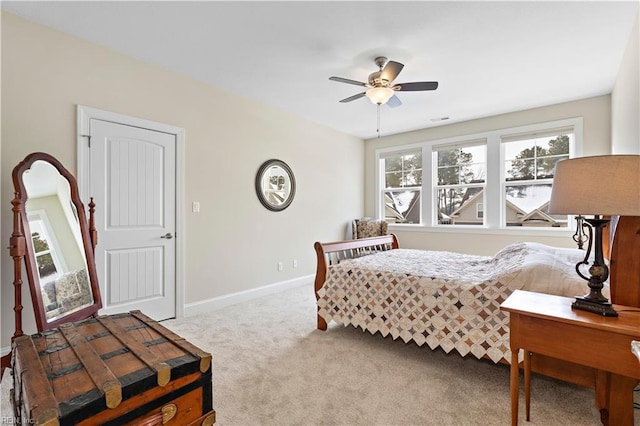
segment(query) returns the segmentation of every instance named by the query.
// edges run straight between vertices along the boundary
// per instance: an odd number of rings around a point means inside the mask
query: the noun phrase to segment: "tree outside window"
[[[483,203],[483,193],[486,177],[486,148],[484,144],[465,145],[450,147],[434,147],[437,165],[437,175],[436,192],[438,224],[449,225],[484,225],[484,216],[476,213],[475,205],[479,202]]]
[[[57,271],[50,249],[48,242],[37,232],[32,232],[32,238],[38,271],[40,278],[44,278],[57,273]]]
[[[386,220],[395,223],[420,223],[421,212],[420,205],[422,178],[422,151],[412,151],[397,154],[384,158],[384,188],[383,192],[384,214]]]
[[[569,158],[570,148],[573,138],[573,133],[539,137],[531,137],[509,142],[504,142],[505,156],[505,213],[506,226],[549,227],[567,227],[567,219],[565,215],[549,215],[548,210],[555,165],[558,161]]]
[[[570,224],[566,215],[552,215],[547,213],[556,163],[581,153],[582,118],[573,118],[484,132],[434,141],[426,141],[391,153],[385,149],[376,153],[379,160],[376,174],[382,187],[377,198],[384,216],[389,223],[421,223],[423,217],[430,222],[427,226],[478,225],[490,228],[537,227],[566,229]],[[427,215],[420,211],[422,205],[429,206]],[[423,154],[430,157],[424,161],[428,166],[423,171]],[[423,180],[424,171],[430,174]]]
[[[43,212],[38,212],[34,213],[30,213],[28,217],[31,234],[31,241],[33,245],[34,254],[41,286],[43,287],[50,282],[54,281],[63,270],[59,257],[53,248],[55,244],[52,239],[53,235],[48,225],[48,220]]]

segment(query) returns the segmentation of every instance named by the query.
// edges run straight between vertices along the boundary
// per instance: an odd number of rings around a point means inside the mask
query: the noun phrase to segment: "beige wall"
[[[640,11],[639,11],[629,39],[612,94],[612,154],[640,154]]]
[[[53,154],[74,173],[76,169],[76,104],[83,105],[185,128],[185,231],[186,257],[185,303],[190,303],[310,275],[315,272],[314,241],[343,239],[346,222],[363,214],[364,145],[363,141],[191,79],[178,75],[4,12],[2,16],[2,63],[1,230],[1,239],[5,247],[11,232],[12,168],[30,152],[43,151]],[[283,212],[269,212],[260,204],[255,194],[254,179],[259,166],[268,158],[280,158],[292,167],[297,183],[296,196],[291,206]],[[6,347],[13,330],[12,259],[3,251],[1,258],[2,347]],[[26,323],[32,324],[29,296],[25,293]],[[191,201],[201,202],[201,214],[190,213]],[[277,272],[277,261],[284,261],[284,271]],[[292,269],[292,259],[298,259],[298,269]]]
[[[583,116],[583,156],[610,154],[611,128],[611,97],[607,95],[576,101],[495,116],[464,122],[450,124],[366,141],[365,156],[365,213],[369,216],[375,216],[375,191],[374,184],[375,152],[378,148],[397,146],[495,130]],[[533,241],[556,246],[572,247],[574,243],[569,236],[534,236],[520,232],[493,231],[495,232],[461,231],[457,232],[425,230],[401,230],[394,226],[392,232],[396,233],[402,247],[436,250],[444,250],[474,254],[491,255],[509,243],[524,240]]]
[[[6,243],[11,232],[10,200],[12,196],[11,170],[27,153],[38,150],[53,154],[74,173],[76,167],[75,106],[79,104],[183,127],[186,131],[185,176],[186,304],[314,273],[313,240],[342,239],[346,222],[363,214],[371,216],[374,210],[373,159],[375,149],[573,117],[584,117],[584,155],[608,154],[612,151],[640,152],[638,68],[638,25],[636,21],[612,96],[604,96],[437,127],[366,141],[364,148],[361,141],[210,86],[2,12],[2,143],[0,151],[1,199],[5,204],[0,210],[1,240]],[[498,233],[399,231],[401,246],[489,254],[524,236]],[[253,177],[263,160],[275,157],[286,161],[293,168],[299,187],[291,208],[275,214],[263,209],[254,194]],[[1,257],[1,296],[2,347],[6,346],[13,329],[12,264],[6,253]],[[572,246],[571,240],[564,237],[542,237],[525,239],[561,246]],[[227,176],[238,176],[230,187],[220,188],[212,184]],[[189,204],[197,199],[201,204],[201,214],[191,214]],[[276,262],[285,261],[285,272],[276,272]],[[297,271],[290,268],[293,257],[300,261]],[[26,314],[27,330],[33,329],[33,320]],[[23,292],[27,312],[31,299]]]

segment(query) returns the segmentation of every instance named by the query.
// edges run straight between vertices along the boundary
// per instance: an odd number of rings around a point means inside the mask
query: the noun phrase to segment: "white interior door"
[[[95,258],[104,307],[101,313],[108,314],[139,309],[147,315],[157,320],[175,317],[176,313],[176,149],[176,135],[97,119],[90,119],[89,175],[89,196],[93,197],[96,204],[96,226],[98,233],[98,243]]]

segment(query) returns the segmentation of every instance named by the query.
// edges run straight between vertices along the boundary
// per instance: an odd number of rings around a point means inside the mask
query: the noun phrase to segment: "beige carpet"
[[[315,302],[312,287],[303,287],[216,311],[206,315],[165,322],[166,326],[213,354],[214,407],[220,425],[510,425],[509,367],[426,348],[332,324],[326,333],[315,329]],[[532,417],[530,425],[600,425],[592,391],[535,375],[532,386]],[[524,403],[521,399],[521,419],[524,424]],[[636,425],[640,425],[640,413],[636,412]]]
[[[163,324],[213,355],[213,402],[219,425],[510,425],[509,367],[426,348],[331,324],[327,333],[315,330],[315,300],[310,285],[215,311],[209,314],[168,321]],[[593,391],[534,375],[532,387],[532,418],[530,424],[523,421],[524,402],[521,398],[521,425],[599,425],[599,415],[594,406]],[[7,406],[8,380],[2,380],[2,417],[11,415]],[[640,413],[636,410],[635,426],[640,426]]]

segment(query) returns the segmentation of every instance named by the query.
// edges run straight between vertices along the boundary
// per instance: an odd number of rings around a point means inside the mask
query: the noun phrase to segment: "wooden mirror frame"
[[[89,205],[89,222],[87,222],[84,205],[80,199],[76,180],[66,168],[54,157],[45,153],[37,152],[28,155],[13,170],[12,176],[15,192],[15,197],[13,201],[13,232],[10,242],[11,255],[14,259],[15,321],[15,331],[14,338],[23,334],[22,327],[22,305],[21,300],[22,268],[21,261],[24,256],[25,264],[38,332],[54,328],[61,324],[88,318],[95,315],[102,306],[102,303],[95,265],[94,251],[97,240],[93,215],[95,206],[92,199]],[[48,321],[42,297],[38,269],[32,242],[27,240],[31,235],[26,206],[28,196],[22,176],[36,161],[43,161],[53,166],[68,183],[70,191],[70,201],[74,206],[82,239],[86,266],[93,300],[92,304],[67,314]]]

